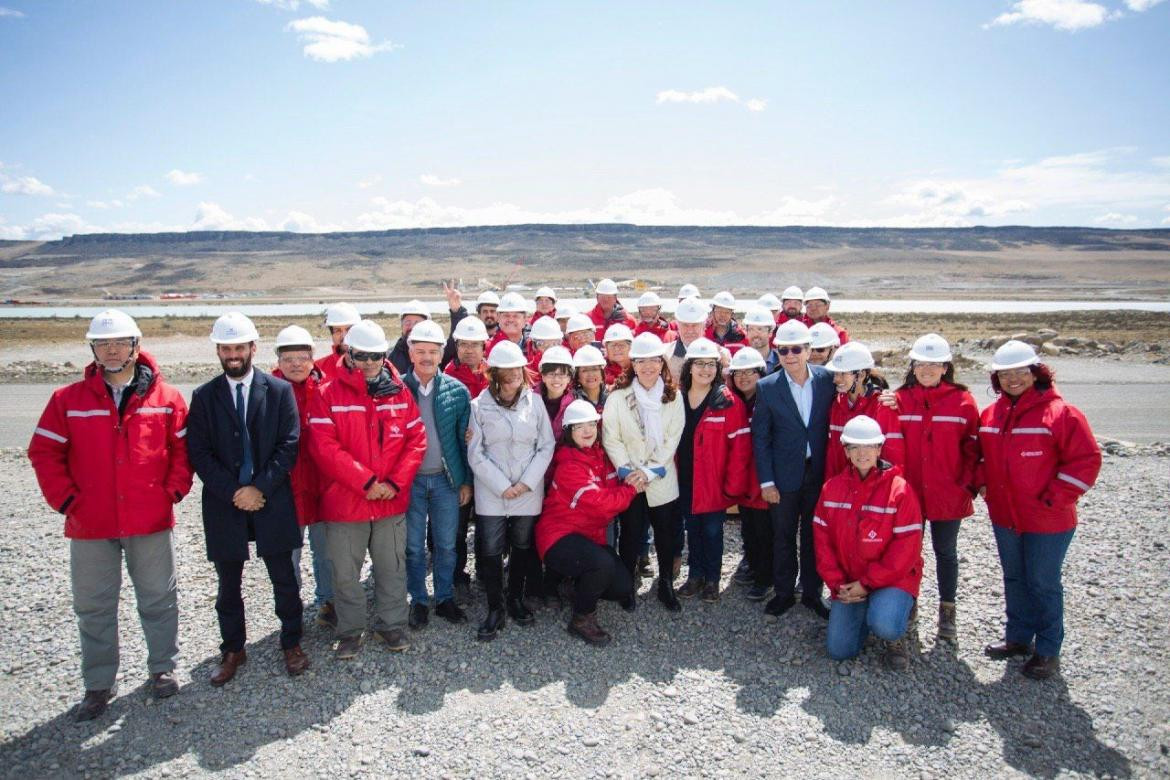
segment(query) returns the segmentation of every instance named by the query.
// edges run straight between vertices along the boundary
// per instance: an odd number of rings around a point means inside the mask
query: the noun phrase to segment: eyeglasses
[[[716,360],[694,360],[692,364],[693,367],[706,370],[714,370],[718,364]]]
[[[137,341],[133,338],[116,338],[114,339],[104,339],[91,341],[92,348],[97,349],[105,348],[112,349],[131,349]]]
[[[301,354],[284,354],[279,357],[278,362],[294,365],[312,362],[312,358],[313,357]]]
[[[1031,373],[1030,367],[1022,367],[1018,368],[1000,370],[996,372],[997,376],[1001,379],[1021,378]]]
[[[810,348],[810,351],[816,353],[823,353],[828,352],[833,348],[829,347],[825,347],[821,348]]]
[[[801,346],[793,346],[791,347],[778,347],[776,351],[780,356],[786,356],[790,354],[795,355],[801,355],[805,348]]]
[[[365,352],[351,351],[350,353],[351,359],[355,362],[382,362],[385,358],[385,354],[380,352]]]

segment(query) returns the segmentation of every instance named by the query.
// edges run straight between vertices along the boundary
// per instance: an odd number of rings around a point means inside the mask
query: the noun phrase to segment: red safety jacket
[[[1033,388],[1024,392],[1013,405],[1009,396],[1002,394],[997,401],[983,411],[978,433],[982,458],[976,478],[977,485],[987,487],[985,498],[992,523],[1024,533],[1052,533],[1069,531],[1077,525],[1076,505],[1079,498],[1093,486],[1101,467],[1101,453],[1087,420],[1079,410],[1065,402],[1055,388],[1040,392]]]
[[[733,318],[729,323],[727,331],[721,338],[716,335],[714,320],[709,320],[704,334],[705,338],[730,349],[735,345],[741,347],[747,344],[747,338],[745,333],[737,321]]]
[[[739,502],[739,506],[757,509],[767,509],[770,505],[763,499],[758,477],[755,468],[754,452],[750,445],[751,440],[750,425],[754,410],[755,403],[759,395],[750,400],[744,402],[748,417],[748,425],[749,431],[746,435],[749,443],[749,457],[750,463],[744,467],[748,475],[748,483],[746,487],[746,494]]]
[[[695,429],[691,513],[695,514],[719,511],[736,504],[750,494],[748,482],[755,479],[755,468],[748,468],[752,463],[752,448],[751,431],[746,405],[728,387],[722,386],[708,404]]]
[[[635,488],[618,482],[614,471],[600,445],[596,443],[585,450],[571,445],[559,445],[554,456],[549,489],[544,499],[542,513],[535,527],[535,544],[541,559],[554,543],[568,534],[577,533],[600,545],[606,544],[606,528],[613,518],[627,508],[636,494]]]
[[[64,536],[73,539],[112,539],[156,533],[174,526],[173,505],[182,499],[192,487],[193,471],[188,461],[186,443],[187,404],[178,390],[164,381],[157,364],[147,352],[139,352],[135,378],[126,386],[123,413],[118,412],[96,361],[85,368],[83,379],[54,391],[37,424],[28,447],[28,454],[44,497],[51,507],[65,515]]]
[[[485,360],[495,345],[503,341],[509,340],[506,334],[501,330],[497,330],[496,334],[489,339],[485,346],[485,350],[484,354]],[[533,356],[536,351],[532,340],[524,335],[519,345],[523,354],[527,360],[531,361]]]
[[[529,326],[533,325],[539,318],[547,316],[556,319],[556,307],[549,313],[544,313],[537,311],[531,315],[527,322]]]
[[[832,327],[837,333],[840,341],[842,345],[848,342],[849,339],[847,331],[830,317],[826,317],[822,321]],[[810,328],[817,323],[804,314],[801,319]]]
[[[607,360],[604,372],[604,383],[611,388],[617,380],[625,373],[626,369],[619,364]]]
[[[969,392],[945,383],[926,389],[920,385],[899,388],[896,393],[898,416],[905,443],[905,477],[921,502],[923,513],[928,520],[959,520],[973,514],[973,493],[978,450],[979,413],[976,402]]]
[[[646,323],[639,320],[634,330],[634,335],[636,336],[646,332],[652,333],[660,338],[664,344],[677,339],[677,329],[673,321],[669,322],[660,316],[659,318],[652,323]]]
[[[875,468],[863,480],[853,466],[828,481],[823,486],[813,521],[816,567],[834,600],[841,585],[857,581],[870,591],[894,586],[917,598],[922,577],[923,561],[921,554],[923,522],[918,502],[897,467]]]
[[[331,348],[331,352],[318,359],[314,364],[324,377],[322,381],[326,381],[335,377],[342,368],[341,360],[342,356],[346,353],[347,349],[344,345],[340,345]]]
[[[625,324],[633,331],[637,324],[635,319],[618,303],[608,316],[604,314],[599,303],[587,313],[595,326],[595,340],[599,342],[603,341],[605,331],[611,326],[618,323]]]
[[[850,408],[847,394],[838,393],[830,409],[830,422],[825,464],[825,476],[826,480],[846,470],[851,465],[841,442],[841,435],[845,424],[856,416],[865,415],[875,419],[886,437],[880,455],[881,459],[895,465],[902,465],[905,461],[905,444],[897,411],[880,404],[880,389],[874,388],[866,395],[860,396],[854,406]]]
[[[278,368],[272,372],[274,376],[289,381],[292,386],[297,406],[300,424],[300,436],[298,442],[298,454],[296,462],[289,475],[299,525],[305,526],[315,523],[319,520],[318,507],[320,496],[320,482],[318,470],[311,456],[309,443],[312,437],[311,427],[309,423],[311,399],[319,393],[323,378],[319,371],[315,370],[301,383],[291,382]]]
[[[480,369],[474,370],[455,359],[448,364],[444,372],[463,383],[469,391],[471,398],[475,399],[489,385],[489,378],[486,373],[486,361],[481,363]]]
[[[363,373],[356,369],[348,369],[324,385],[310,403],[311,452],[323,482],[319,507],[319,519],[328,522],[364,522],[404,513],[409,504],[412,482],[425,454],[426,433],[413,396],[387,360],[385,364],[391,374],[393,387],[389,394],[374,398],[369,395]],[[373,501],[366,499],[366,493],[375,481],[387,482],[398,491],[393,499]]]

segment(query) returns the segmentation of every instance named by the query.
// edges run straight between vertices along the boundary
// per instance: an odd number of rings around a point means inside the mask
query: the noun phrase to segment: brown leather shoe
[[[74,711],[74,722],[82,722],[92,720],[100,716],[106,711],[109,702],[113,697],[113,689],[106,689],[102,690],[87,690],[82,701],[77,706]]]
[[[603,647],[611,643],[611,637],[596,623],[596,612],[587,614],[574,614],[567,628],[568,632],[577,636],[589,644],[598,647]]]
[[[338,622],[336,611],[332,602],[325,602],[317,611],[315,618],[316,624],[325,628],[336,629]]]
[[[155,673],[150,675],[150,687],[153,697],[157,699],[163,699],[175,695],[179,692],[179,687],[174,677],[173,672],[164,672],[160,673]]]
[[[1033,679],[1042,680],[1047,679],[1055,675],[1059,670],[1059,656],[1044,656],[1037,654],[1033,654],[1025,664],[1022,669],[1022,673],[1026,676]]]
[[[220,663],[210,676],[210,683],[215,687],[221,687],[232,679],[236,674],[238,667],[246,663],[247,658],[245,649],[236,652],[228,651],[223,652]]]
[[[1005,660],[1014,657],[1024,657],[1033,651],[1030,646],[1014,642],[1004,641],[986,645],[984,649],[984,654],[994,660]]]
[[[286,669],[290,676],[298,676],[302,674],[309,668],[310,664],[309,658],[303,651],[299,645],[283,650]]]

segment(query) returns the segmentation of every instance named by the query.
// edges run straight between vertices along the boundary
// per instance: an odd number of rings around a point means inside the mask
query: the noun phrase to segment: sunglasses
[[[350,356],[354,362],[382,362],[385,358],[385,354],[380,352],[367,352],[351,351]]]
[[[790,354],[795,355],[801,355],[805,348],[801,346],[794,346],[792,347],[778,347],[776,351],[780,356],[786,356]]]

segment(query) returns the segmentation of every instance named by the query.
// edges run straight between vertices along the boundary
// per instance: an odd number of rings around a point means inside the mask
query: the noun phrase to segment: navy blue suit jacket
[[[751,423],[754,454],[759,484],[772,482],[781,493],[798,490],[804,480],[804,468],[807,450],[811,449],[812,476],[818,483],[823,481],[830,408],[836,394],[831,373],[822,367],[809,365],[810,380],[813,384],[813,398],[809,424],[805,426],[788,385],[786,374],[782,368],[760,380]]]

